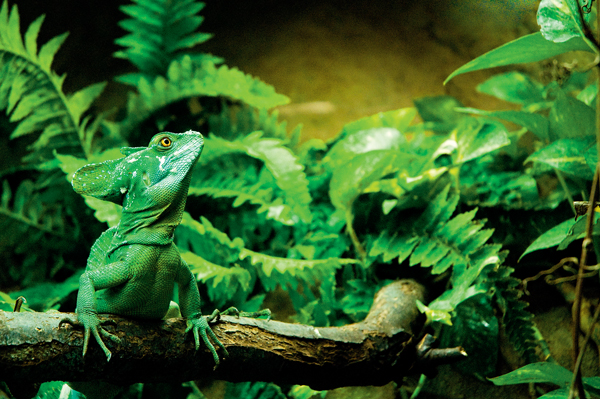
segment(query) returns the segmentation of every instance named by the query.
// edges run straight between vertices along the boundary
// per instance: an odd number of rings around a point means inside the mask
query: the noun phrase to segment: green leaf
[[[425,305],[419,300],[415,301],[420,312],[426,314],[427,324],[430,324],[435,322],[443,324],[450,326],[452,325],[452,316],[449,311],[441,310],[437,310],[431,309]]]
[[[37,40],[44,17],[38,18],[27,28],[24,41],[21,35],[17,5],[8,12],[8,2],[5,0],[0,11],[0,105],[7,110],[12,122],[18,122],[10,137],[14,138],[27,134],[42,133],[28,148],[32,151],[24,158],[24,162],[35,162],[52,168],[53,150],[80,156],[88,155],[89,149],[85,142],[91,142],[88,137],[93,135],[96,130],[86,130],[79,124],[81,115],[87,108],[103,84],[94,85],[81,91],[87,96],[77,95],[73,96],[74,101],[70,104],[62,89],[65,75],[59,76],[50,68],[56,53],[66,38],[66,34],[56,36],[43,45],[37,54],[38,45]]]
[[[593,52],[590,47],[581,37],[575,37],[565,42],[559,43],[555,43],[545,39],[541,33],[537,32],[514,40],[486,53],[462,66],[450,74],[443,83],[445,84],[454,77],[464,73],[501,66],[539,61],[572,51],[584,51]]]
[[[307,260],[291,259],[272,256],[252,251],[244,248],[240,253],[240,260],[248,258],[251,264],[256,266],[260,266],[260,271],[264,274],[263,285],[267,279],[272,278],[268,285],[269,288],[265,287],[269,290],[273,284],[277,284],[276,281],[277,273],[282,274],[288,274],[295,277],[301,277],[303,273],[309,269],[314,272],[311,283],[315,283],[319,280],[323,278],[325,271],[331,272],[332,268],[337,269],[346,264],[355,264],[359,262],[353,259],[331,258],[327,259]]]
[[[351,210],[352,205],[355,199],[372,183],[397,170],[395,163],[398,156],[398,152],[393,150],[376,150],[365,153],[359,154],[346,163],[343,168],[337,168],[334,172],[331,179],[329,193],[332,203],[336,208],[345,213]]]
[[[61,283],[51,282],[44,282],[19,291],[11,292],[10,296],[16,300],[19,296],[24,296],[27,300],[27,305],[29,308],[39,312],[44,312],[52,308],[59,303],[65,300],[67,296],[79,288],[79,279],[84,270],[83,268]]]
[[[201,164],[212,163],[217,158],[227,154],[244,153],[262,161],[275,180],[277,186],[284,194],[285,203],[299,219],[305,223],[310,223],[312,216],[309,206],[312,201],[308,187],[308,181],[304,169],[298,158],[290,149],[285,146],[283,141],[279,139],[262,137],[262,132],[255,132],[236,140],[230,141],[214,136],[204,138],[208,156],[200,159]],[[284,209],[270,208],[274,212],[284,212]],[[281,219],[286,219],[291,222],[290,218],[283,213]],[[273,206],[280,207],[280,203]],[[201,183],[195,184],[201,187]]]
[[[133,4],[121,6],[120,10],[132,18],[121,21],[119,25],[129,34],[115,40],[115,43],[126,48],[114,53],[115,57],[127,59],[135,65],[141,73],[149,78],[153,78],[159,75],[166,76],[170,63],[181,58],[187,51],[182,51],[207,41],[212,35],[195,31],[202,24],[203,18],[197,14],[203,9],[204,3],[193,1],[171,1],[149,0],[147,1],[140,1]],[[137,81],[130,75],[125,75],[117,78],[120,82],[136,85]],[[215,62],[222,62],[220,58],[204,55],[211,58]]]
[[[583,383],[585,390],[597,396],[600,394],[600,377],[585,377],[587,378],[583,378]]]
[[[276,93],[274,88],[258,79],[244,73],[235,68],[230,68],[224,65],[217,68],[213,62],[206,61],[199,65],[193,62],[191,56],[185,55],[179,60],[172,61],[168,69],[166,77],[161,76],[153,77],[142,77],[134,84],[139,94],[130,94],[127,106],[128,112],[127,116],[121,123],[121,131],[125,136],[140,124],[159,110],[164,108],[171,104],[191,97],[206,96],[216,97],[223,96],[236,100],[242,101],[251,106],[259,108],[270,108],[288,103],[289,97]]]
[[[51,39],[45,44],[41,48],[38,56],[39,64],[42,70],[50,70],[51,63],[53,62],[54,56],[68,35],[68,33],[64,33]]]
[[[516,370],[498,377],[489,379],[496,385],[511,385],[525,383],[551,383],[559,386],[566,387],[569,385],[572,379],[572,372],[565,368],[557,364],[548,362],[539,362],[537,363],[529,364]]]
[[[452,152],[452,165],[458,165],[477,158],[510,144],[510,140],[503,125],[499,123],[486,123],[470,118],[465,118],[460,121],[455,129],[451,132],[446,145],[454,148]]]
[[[261,382],[247,382],[233,383],[227,382],[226,385],[225,394],[221,397],[224,399],[286,399],[286,396],[282,392],[280,387],[273,383]]]
[[[576,98],[581,101],[587,105],[591,107],[595,107],[594,101],[596,100],[598,92],[598,82],[594,81],[588,85],[582,90],[578,93]]]
[[[309,386],[303,385],[295,385],[290,388],[290,390],[287,395],[293,399],[315,399],[318,397],[324,399],[328,391],[322,391],[312,390]]]
[[[585,156],[590,146],[595,146],[595,137],[589,137],[587,138],[564,138],[556,141],[530,155],[525,162],[533,161],[540,162],[562,171],[578,177],[590,180],[593,178],[593,174],[588,165]]]
[[[538,352],[542,352],[537,335],[537,329],[534,322],[534,315],[526,309],[528,304],[521,299],[522,291],[521,280],[511,276],[515,269],[504,266],[498,266],[488,271],[485,277],[486,285],[493,288],[494,301],[496,306],[500,313],[499,317],[502,323],[504,334],[517,352],[527,363],[531,363],[539,361],[539,357]]]
[[[452,328],[443,328],[441,336],[441,347],[453,347],[462,346],[468,354],[467,358],[456,363],[453,367],[466,374],[474,374],[481,377],[485,377],[495,374],[498,357],[499,345],[499,324],[489,298],[484,294],[478,294],[464,301],[457,306],[452,317]]]
[[[579,15],[584,13],[579,11],[580,6],[577,0],[541,0],[537,14],[537,21],[541,28],[541,32],[546,39],[555,42],[564,42],[572,38],[584,36],[584,31],[583,22]]]
[[[560,388],[562,389],[557,389],[553,391],[547,393],[539,397],[538,399],[567,399],[569,396],[569,389],[567,388]]]
[[[453,266],[452,289],[430,304],[429,308],[433,310],[452,311],[456,305],[465,299],[479,292],[478,290],[467,290],[485,267],[500,262],[499,245],[484,245],[494,230],[482,230],[483,224],[473,221],[476,210],[451,217],[459,201],[459,194],[448,185],[431,201],[421,215],[410,225],[403,227],[409,232],[391,234],[385,230],[370,245],[368,256],[372,258],[382,255],[385,263],[397,257],[399,263],[403,261],[410,255],[410,266],[419,264],[423,267],[432,267],[431,274],[441,274]]]
[[[190,267],[191,272],[196,275],[197,280],[207,284],[211,280],[211,284],[215,287],[222,283],[225,284],[219,288],[223,289],[227,286],[233,289],[237,287],[233,284],[234,280],[239,285],[242,290],[250,290],[251,275],[248,271],[238,266],[232,267],[226,267],[220,266],[208,261],[197,254],[187,251],[181,251],[181,257]]]
[[[570,231],[575,223],[575,218],[571,218],[556,226],[547,231],[540,236],[530,245],[527,248],[521,256],[520,255],[519,261],[527,254],[535,251],[552,247],[559,245],[568,235]]]
[[[78,124],[83,113],[88,110],[88,109],[93,102],[102,92],[106,86],[106,82],[102,82],[88,86],[81,90],[69,96],[67,105],[69,108],[74,121]]]
[[[401,132],[405,130],[410,124],[416,115],[416,108],[403,108],[397,110],[382,112],[366,117],[360,119],[347,124],[343,128],[339,136],[343,138],[347,135],[352,135],[358,132],[372,128],[389,127],[395,128]]]
[[[454,123],[464,116],[456,112],[456,108],[463,107],[463,104],[453,97],[444,95],[442,96],[435,96],[418,98],[413,100],[414,103],[423,121],[427,122]]]
[[[398,129],[391,127],[377,127],[353,132],[348,134],[334,145],[323,159],[324,166],[329,170],[333,170],[338,167],[345,168],[347,162],[357,155],[377,150],[384,150],[397,149],[406,142],[406,138]]]
[[[547,142],[549,138],[548,134],[550,125],[548,119],[541,115],[531,113],[522,111],[487,111],[471,108],[460,108],[458,111],[497,118],[511,122],[523,126],[537,136],[542,141]]]
[[[562,90],[558,92],[557,97],[552,106],[549,114],[550,128],[550,140],[552,141],[563,138],[587,137],[591,137],[595,135],[595,114],[594,109],[573,97],[567,96]]]
[[[567,248],[572,242],[585,237],[586,225],[587,221],[586,220],[587,217],[583,217],[575,221],[564,240],[561,241],[558,247],[558,250],[563,250]],[[594,218],[592,235],[596,236],[600,235],[600,226],[598,223],[600,216],[599,212],[594,212],[593,216]]]
[[[545,101],[543,90],[544,86],[537,82],[533,81],[530,77],[523,73],[516,71],[513,71],[495,75],[477,86],[477,91],[487,94],[506,101],[518,104],[527,104],[541,102]]]

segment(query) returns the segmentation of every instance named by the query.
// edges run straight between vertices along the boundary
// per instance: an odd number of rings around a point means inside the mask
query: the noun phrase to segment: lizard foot
[[[201,336],[203,341],[210,351],[213,356],[215,364],[215,369],[219,365],[220,361],[216,350],[209,337],[223,350],[225,358],[230,355],[222,343],[218,339],[210,327],[208,323],[218,317],[220,313],[216,311],[210,316],[205,317],[198,313],[188,317],[187,322],[186,334],[191,330],[193,331],[195,342],[195,347],[197,351],[201,345],[199,339]]]
[[[101,327],[101,324],[109,323],[114,324],[114,321],[110,320],[101,323],[96,313],[78,313],[78,323],[79,325],[83,324],[84,328],[84,335],[83,356],[85,356],[87,352],[90,335],[90,332],[94,337],[107,357],[107,362],[110,361],[112,354],[103,341],[100,335],[111,340],[114,344],[120,344],[121,340],[115,335],[110,333]]]

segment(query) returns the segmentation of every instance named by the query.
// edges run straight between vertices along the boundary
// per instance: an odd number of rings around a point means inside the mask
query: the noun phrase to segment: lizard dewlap
[[[118,344],[119,338],[103,329],[100,325],[97,313],[108,313],[137,318],[158,320],[164,317],[168,311],[175,284],[179,285],[179,305],[183,316],[187,318],[188,330],[193,332],[197,350],[200,345],[199,340],[200,336],[210,350],[217,364],[219,359],[216,351],[208,336],[227,353],[208,325],[207,318],[201,315],[199,291],[194,277],[173,243],[174,229],[180,224],[186,201],[193,168],[202,152],[204,141],[200,133],[189,131],[179,134],[164,132],[154,136],[147,147],[121,148],[124,158],[84,166],[75,173],[72,182],[74,190],[81,194],[116,203],[123,206],[122,217],[118,225],[106,230],[92,246],[85,271],[81,277],[76,309],[78,321],[85,329],[83,354],[87,352],[91,332],[109,360],[112,354],[103,342],[104,337]]]

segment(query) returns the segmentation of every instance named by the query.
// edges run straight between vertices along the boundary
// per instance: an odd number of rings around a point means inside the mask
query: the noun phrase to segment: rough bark
[[[0,379],[16,384],[57,380],[80,381],[101,380],[121,385],[137,382],[172,382],[192,380],[207,376],[228,381],[269,381],[277,383],[304,384],[318,390],[353,385],[381,385],[393,380],[400,380],[416,363],[416,345],[421,331],[423,319],[416,307],[416,299],[423,300],[423,287],[411,280],[401,280],[386,286],[377,293],[372,307],[365,321],[341,327],[316,328],[311,326],[245,318],[223,317],[211,327],[230,353],[214,371],[214,361],[204,345],[196,352],[191,334],[185,335],[185,319],[170,319],[156,322],[136,321],[114,316],[100,318],[115,323],[105,324],[105,328],[121,338],[122,344],[116,345],[105,339],[113,355],[109,363],[92,336],[85,360],[82,356],[83,328],[60,322],[66,317],[75,318],[73,313],[16,313],[0,312]]]

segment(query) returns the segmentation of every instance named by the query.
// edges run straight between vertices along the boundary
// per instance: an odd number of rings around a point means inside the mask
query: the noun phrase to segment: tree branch
[[[305,384],[319,390],[351,385],[381,385],[393,380],[399,380],[411,369],[418,365],[415,347],[421,332],[423,319],[416,306],[416,299],[423,300],[424,288],[412,280],[400,280],[385,287],[377,293],[372,307],[365,321],[341,327],[316,328],[311,326],[245,318],[224,317],[212,327],[217,336],[227,348],[230,354],[215,370],[211,355],[204,345],[196,352],[191,334],[184,335],[186,324],[184,319],[170,319],[156,322],[138,321],[113,316],[100,318],[105,321],[113,321],[114,325],[106,325],[106,329],[122,339],[121,345],[111,345],[112,359],[109,363],[93,338],[84,362],[82,355],[83,329],[60,321],[66,317],[75,318],[73,313],[16,313],[0,312],[0,377],[10,383],[27,383],[57,380],[80,381],[101,380],[122,385],[138,382],[182,382],[208,376],[229,381],[271,381],[277,383]]]

